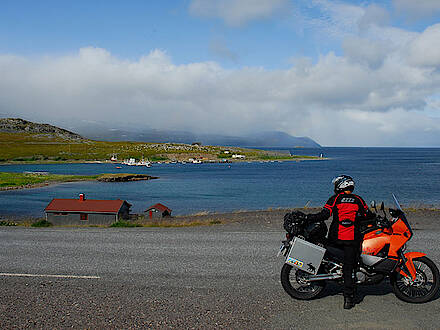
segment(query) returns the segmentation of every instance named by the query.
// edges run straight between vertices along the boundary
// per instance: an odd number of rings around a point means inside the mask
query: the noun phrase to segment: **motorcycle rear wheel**
[[[281,271],[281,283],[285,291],[292,297],[299,300],[309,300],[314,298],[319,295],[325,286],[325,280],[317,281],[307,281],[306,278],[307,273],[303,271],[293,267],[288,264],[284,264]]]
[[[390,278],[393,290],[393,291],[398,298],[406,302],[413,303],[424,303],[429,301],[438,293],[440,282],[440,275],[437,267],[432,260],[431,260],[425,256],[413,259],[414,265],[416,269],[416,279],[413,281],[402,275],[396,272]]]

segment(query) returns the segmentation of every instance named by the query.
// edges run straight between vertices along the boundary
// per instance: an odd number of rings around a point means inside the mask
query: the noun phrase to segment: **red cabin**
[[[147,209],[145,211],[150,219],[155,218],[171,217],[171,214],[172,210],[160,203],[158,203],[151,206]]]

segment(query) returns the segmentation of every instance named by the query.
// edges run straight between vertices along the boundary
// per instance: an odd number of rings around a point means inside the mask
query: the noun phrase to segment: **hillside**
[[[37,124],[19,119],[2,119],[0,129],[0,161],[4,162],[17,161],[25,162],[70,161],[101,161],[108,160],[114,155],[120,160],[134,158],[138,160],[142,158],[152,161],[187,161],[191,158],[196,158],[205,161],[217,161],[225,159],[232,161],[239,160],[231,158],[234,153],[244,155],[246,160],[295,160],[300,158],[275,152],[241,148],[235,147],[205,146],[197,144],[169,143],[119,142],[96,141],[83,138],[78,134],[53,126],[45,124]]]
[[[35,123],[18,118],[0,118],[0,132],[5,133],[34,133],[39,134],[46,137],[56,137],[64,139],[73,140],[83,140],[84,138],[78,134],[69,131],[52,125],[46,124]]]
[[[308,137],[296,137],[283,132],[273,131],[268,131],[240,136],[232,136],[216,134],[204,134],[191,132],[171,130],[143,129],[132,127],[130,129],[123,127],[114,127],[110,128],[98,125],[88,126],[87,124],[78,126],[75,130],[81,133],[82,135],[95,140],[114,141],[146,141],[159,143],[174,142],[191,144],[194,140],[206,145],[246,147],[274,147],[293,148],[297,147],[312,148],[320,148],[320,145]]]

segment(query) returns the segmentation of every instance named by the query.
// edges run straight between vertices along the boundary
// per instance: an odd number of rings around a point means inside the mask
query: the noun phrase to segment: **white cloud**
[[[353,110],[337,111],[317,111],[311,114],[304,122],[305,125],[310,125],[313,131],[313,135],[320,141],[338,140],[334,145],[365,146],[438,146],[440,133],[440,119],[434,119],[422,114],[408,111],[401,109],[394,109],[387,112],[372,112]],[[316,125],[316,123],[324,123],[327,122],[330,129],[322,129],[322,125]]]
[[[387,43],[383,41],[380,41],[357,37],[353,37],[349,37],[344,40],[342,45],[344,52],[345,56],[349,59],[353,61],[361,63],[367,65],[373,69],[380,67],[389,53],[393,48]]]
[[[374,5],[374,4],[367,7],[363,15],[360,19],[359,22],[359,26],[361,30],[367,29],[368,28],[372,25],[376,25],[383,26],[388,25],[389,21],[389,15],[387,11],[383,8],[377,5]]]
[[[418,19],[425,17],[430,17],[440,12],[440,1],[436,0],[393,0],[393,4],[396,10],[406,15],[413,20]]]
[[[289,0],[192,0],[189,9],[190,13],[195,16],[211,18],[218,18],[223,20],[228,26],[239,26],[244,25],[254,20],[266,19],[276,14],[281,12],[289,6]]]
[[[411,43],[409,54],[409,59],[411,63],[419,66],[436,67],[440,70],[440,23],[428,28]]]
[[[440,39],[440,28],[435,24],[419,34],[408,35],[402,43],[388,44],[365,36],[348,39],[344,45],[344,56],[331,53],[321,56],[316,63],[305,58],[295,60],[292,68],[285,70],[266,70],[252,67],[228,70],[213,62],[207,62],[176,65],[164,51],[156,50],[136,61],[119,59],[103,49],[89,47],[71,55],[41,58],[29,58],[11,55],[0,55],[0,113],[12,113],[17,116],[49,122],[69,122],[73,117],[111,124],[128,123],[162,129],[187,129],[199,132],[238,135],[260,130],[282,130],[295,135],[310,136],[325,145],[440,145],[440,119],[433,119],[424,114],[426,108],[433,118],[439,110],[437,101],[440,88],[440,56],[431,41]]]

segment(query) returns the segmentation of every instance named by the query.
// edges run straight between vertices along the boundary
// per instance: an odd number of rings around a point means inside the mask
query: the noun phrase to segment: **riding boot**
[[[344,309],[350,309],[354,307],[354,300],[352,296],[344,296]]]

